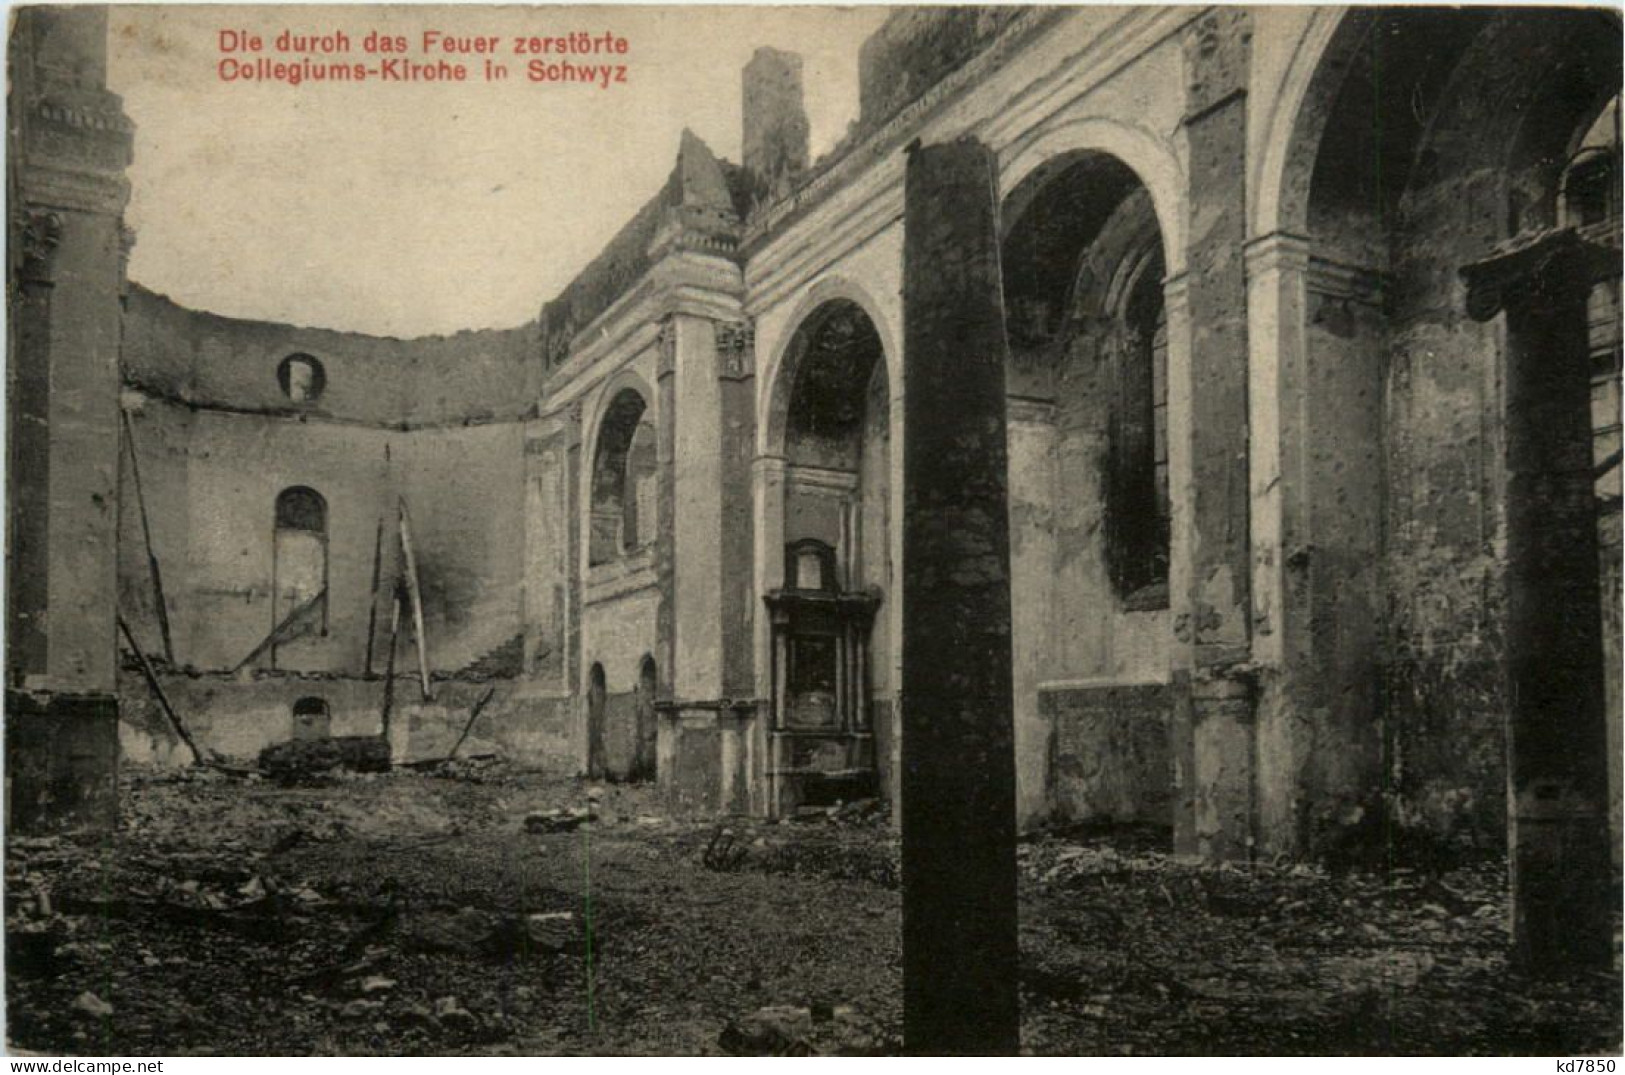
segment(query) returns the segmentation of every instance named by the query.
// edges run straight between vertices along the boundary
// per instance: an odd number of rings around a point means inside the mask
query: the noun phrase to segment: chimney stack
[[[807,168],[809,149],[809,128],[804,105],[801,55],[762,46],[743,70],[743,165],[752,178],[755,190],[769,197],[786,191],[794,178]]]

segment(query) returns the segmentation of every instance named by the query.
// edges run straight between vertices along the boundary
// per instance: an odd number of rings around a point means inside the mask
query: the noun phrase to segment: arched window
[[[309,354],[292,354],[283,359],[277,370],[278,383],[283,394],[291,401],[297,403],[315,402],[325,390],[325,372],[320,362]]]
[[[1128,603],[1145,608],[1166,607],[1169,558],[1170,510],[1167,439],[1167,345],[1160,251],[1147,251],[1132,268],[1131,280],[1116,315],[1117,329],[1113,353],[1112,411],[1108,426],[1107,557],[1116,590]]]
[[[652,655],[645,654],[639,664],[637,684],[636,742],[630,776],[634,780],[651,780],[657,776],[657,755],[658,729],[655,705],[658,688],[658,673],[656,663]]]
[[[592,779],[602,778],[606,772],[606,728],[607,684],[605,671],[601,663],[595,662],[589,670],[587,700],[587,776]]]
[[[1006,386],[1011,395],[1053,402],[1056,457],[1068,460],[1053,479],[1057,532],[1076,562],[1101,562],[1111,591],[1126,612],[1167,609],[1171,524],[1168,454],[1167,328],[1164,310],[1164,241],[1149,190],[1126,164],[1101,152],[1081,151],[1046,162],[1009,194],[1004,212],[1005,296],[1012,315],[1009,332],[1012,354]],[[1067,602],[1095,600],[1094,582],[1069,575]]]
[[[640,420],[632,439],[627,460],[627,478],[629,489],[623,514],[622,545],[627,552],[649,545],[654,536],[656,513],[656,439],[653,423]]]
[[[290,640],[314,626],[325,636],[328,628],[327,590],[328,574],[328,509],[324,498],[314,490],[301,485],[283,490],[276,499],[273,547],[273,631],[278,640]],[[274,645],[271,650],[272,667],[276,666],[276,649]]]
[[[618,392],[607,409],[599,431],[594,455],[589,550],[589,564],[600,565],[648,544],[655,533],[655,432],[652,424],[644,420],[647,409],[643,396],[629,387]]]

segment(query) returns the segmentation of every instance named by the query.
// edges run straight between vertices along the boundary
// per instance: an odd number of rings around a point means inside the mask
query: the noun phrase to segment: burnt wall
[[[1091,688],[1045,689],[1039,693],[1040,714],[1053,730],[1050,751],[1050,798],[1056,818],[1065,820],[1172,825],[1172,764],[1169,734],[1171,695],[1166,684],[1148,684]]]
[[[576,763],[571,747],[573,701],[539,693],[522,681],[440,680],[434,684],[433,700],[423,701],[415,677],[402,676],[395,683],[391,738],[393,754],[398,761],[444,756],[461,735],[474,706],[491,689],[496,688],[459,750],[459,756],[496,752],[514,762],[561,774],[575,773]],[[281,674],[261,675],[245,681],[218,674],[196,675],[164,674],[161,679],[165,693],[201,747],[250,764],[264,747],[293,738],[293,705],[302,699],[318,698],[328,703],[331,735],[371,735],[380,732],[384,680],[355,677]],[[136,764],[173,765],[189,763],[191,755],[176,738],[138,671],[129,668],[119,673],[122,702],[119,741],[124,757]]]
[[[391,582],[398,574],[397,502],[407,503],[423,601],[428,664],[434,674],[515,677],[522,672],[525,426],[519,418],[536,398],[528,329],[402,341],[243,321],[187,311],[137,288],[126,318],[124,406],[128,420],[120,461],[118,601],[144,651],[160,660],[165,651],[149,552],[161,575],[175,668],[208,674],[230,671],[262,645],[287,609],[272,596],[279,566],[275,510],[278,493],[296,485],[316,490],[325,503],[325,604],[310,611],[298,635],[253,660],[246,671],[322,674],[360,685],[372,633],[372,671],[381,674],[387,662]],[[247,753],[290,733],[291,699],[264,685],[217,684],[193,689],[207,730]],[[276,366],[295,353],[309,354],[322,364],[326,385],[317,400],[302,404],[285,396]],[[397,670],[416,670],[415,630],[409,615],[402,618]],[[378,700],[334,704],[336,734],[350,712],[376,714]],[[146,686],[123,677],[119,693],[130,704],[147,705]],[[371,683],[336,691],[377,694]],[[382,583],[374,598],[375,556]]]
[[[860,124],[865,128],[876,127],[989,45],[1002,29],[1023,12],[1019,7],[916,7],[899,9],[861,46],[859,57],[860,81]]]
[[[123,322],[122,362],[126,382],[150,394],[198,406],[395,426],[448,423],[460,424],[519,418],[538,400],[543,372],[537,326],[464,332],[451,336],[400,339],[232,318],[188,309],[132,283]],[[320,363],[325,377],[320,397],[304,405],[289,399],[278,380],[278,365],[291,354],[309,354]]]

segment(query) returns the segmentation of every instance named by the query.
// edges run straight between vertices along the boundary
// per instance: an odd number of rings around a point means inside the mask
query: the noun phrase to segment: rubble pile
[[[653,787],[552,780],[509,772],[497,781],[448,779],[400,768],[387,773],[336,773],[318,787],[205,772],[126,774],[119,832],[101,837],[10,838],[5,866],[9,1036],[17,1048],[67,1053],[875,1054],[901,1050],[899,846],[878,805],[852,803],[807,820],[699,822],[663,817]],[[1212,865],[1175,858],[1158,839],[1056,830],[1019,845],[1024,1048],[1040,1053],[1588,1052],[1618,1047],[1619,972],[1529,983],[1507,971],[1503,866],[1493,860],[1447,872],[1332,873],[1302,864]]]

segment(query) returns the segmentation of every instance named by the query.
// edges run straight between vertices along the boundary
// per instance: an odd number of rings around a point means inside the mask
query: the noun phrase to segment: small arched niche
[[[299,699],[294,703],[292,712],[293,722],[293,739],[298,740],[325,739],[331,736],[331,717],[329,704],[324,698],[311,696]]]

